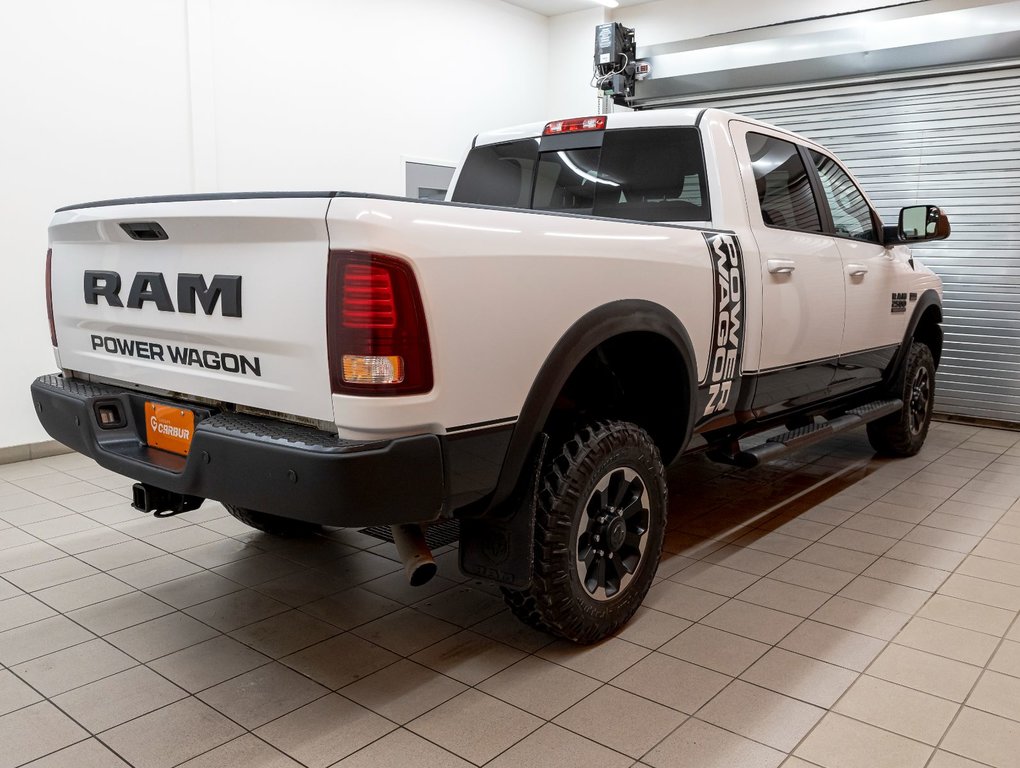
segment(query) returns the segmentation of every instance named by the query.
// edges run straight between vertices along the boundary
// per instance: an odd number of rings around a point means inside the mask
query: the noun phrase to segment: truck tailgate
[[[330,198],[324,194],[318,197],[262,197],[246,199],[168,199],[60,210],[51,223],[53,313],[61,368],[121,383],[321,420],[333,421],[326,348],[325,302],[328,242],[325,218]]]

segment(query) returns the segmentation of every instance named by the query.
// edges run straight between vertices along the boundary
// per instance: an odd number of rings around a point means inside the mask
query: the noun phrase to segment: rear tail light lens
[[[386,267],[370,263],[347,263],[344,268],[342,306],[342,325],[349,328],[396,328],[396,311],[393,281]]]
[[[53,311],[52,288],[52,249],[48,249],[46,257],[45,276],[45,288],[47,312],[52,346],[57,348],[57,343]]]
[[[404,370],[404,358],[400,356],[378,356],[350,355],[344,354],[342,364],[342,378],[344,383],[365,384],[398,384],[403,383],[405,377]]]
[[[555,135],[585,131],[600,130],[605,129],[606,125],[606,116],[602,115],[549,122],[544,128],[543,135]]]
[[[334,251],[329,254],[327,312],[329,356],[332,391],[336,393],[370,395],[401,395],[422,393],[431,390],[433,383],[431,355],[423,305],[414,272],[406,261],[392,256],[362,252]]]

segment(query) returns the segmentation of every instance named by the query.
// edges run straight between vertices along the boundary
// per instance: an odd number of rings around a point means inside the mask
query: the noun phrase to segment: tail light
[[[51,337],[52,346],[56,348],[57,344],[53,311],[52,290],[52,249],[48,249],[46,257],[45,278],[45,282],[46,302],[49,326]]]
[[[423,305],[414,272],[406,261],[392,256],[352,251],[332,251],[329,255],[327,287],[328,348],[332,391],[336,393],[370,395],[402,395],[422,393],[431,390],[433,383],[431,355]]]

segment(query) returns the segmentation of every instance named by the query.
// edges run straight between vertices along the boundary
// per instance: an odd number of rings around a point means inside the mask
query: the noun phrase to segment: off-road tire
[[[580,644],[592,643],[611,634],[628,621],[640,605],[652,583],[661,553],[666,523],[667,487],[662,460],[654,443],[644,430],[628,422],[606,421],[583,427],[546,463],[537,500],[535,553],[532,586],[525,591],[503,588],[504,597],[514,615],[531,626]],[[619,517],[626,526],[626,543],[613,552],[617,563],[629,562],[635,549],[639,552],[633,573],[623,574],[610,558],[604,567],[617,575],[591,593],[582,580],[579,547],[596,555],[591,526],[607,518]],[[601,503],[611,495],[618,496],[619,507]],[[594,495],[599,485],[609,482],[597,500]],[[637,550],[637,540],[644,541],[643,549]]]
[[[935,366],[933,357],[928,346],[914,341],[910,348],[899,390],[893,394],[903,400],[904,405],[901,411],[867,424],[867,432],[870,444],[880,454],[893,457],[907,457],[915,455],[922,447],[928,432],[933,409]]]
[[[319,531],[321,527],[317,524],[283,517],[228,504],[223,505],[233,517],[251,527],[269,534],[284,538],[297,538],[309,536]]]

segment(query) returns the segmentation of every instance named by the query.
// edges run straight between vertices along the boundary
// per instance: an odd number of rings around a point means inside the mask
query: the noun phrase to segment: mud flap
[[[527,589],[531,584],[534,553],[536,506],[542,468],[549,439],[543,432],[537,440],[518,486],[508,500],[482,518],[466,518],[461,520],[459,555],[460,569],[466,575],[487,580],[515,589]]]

